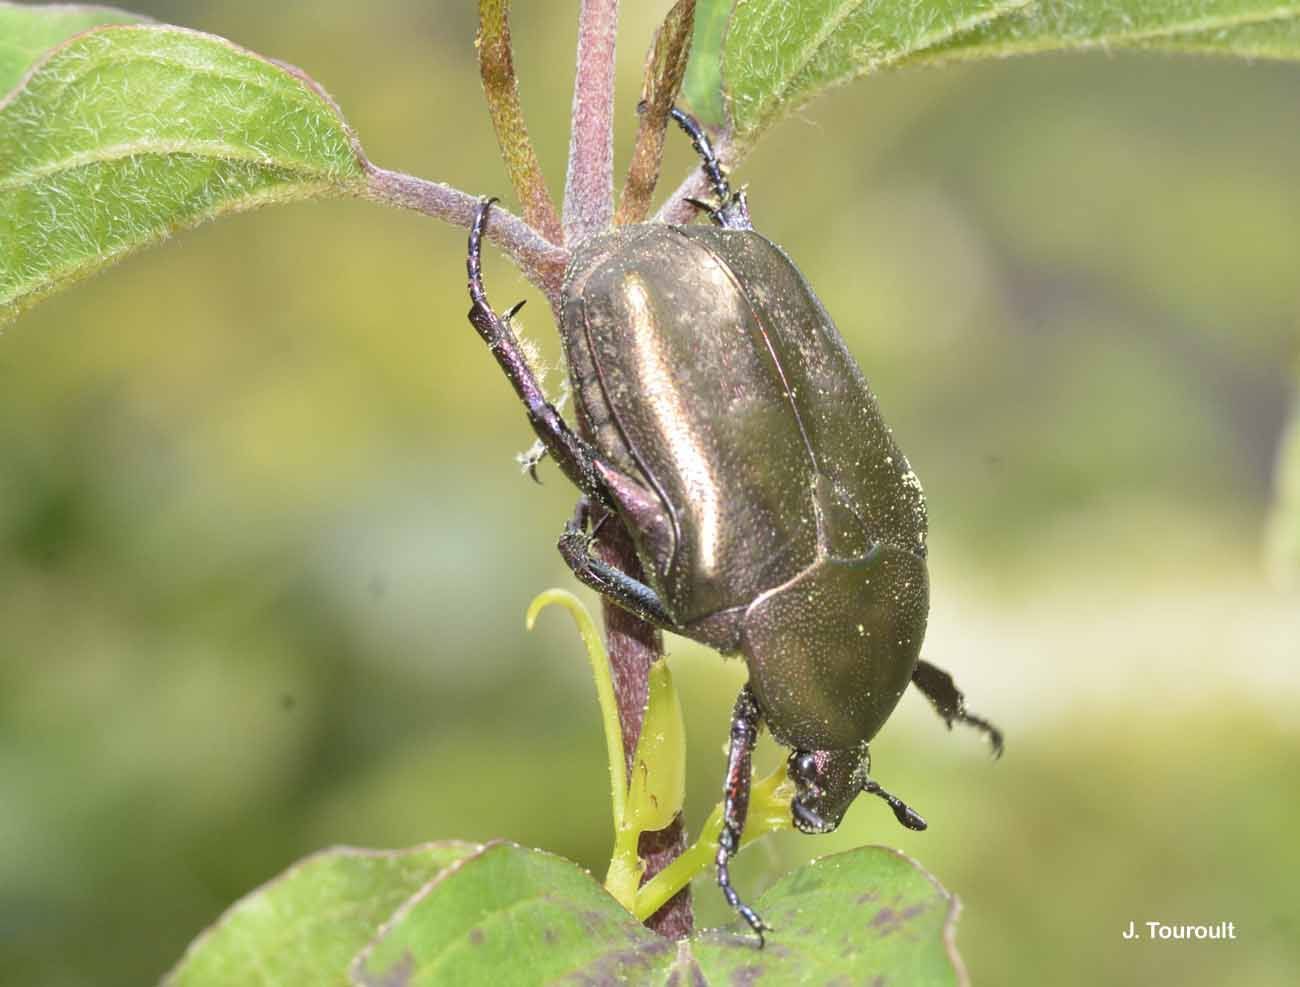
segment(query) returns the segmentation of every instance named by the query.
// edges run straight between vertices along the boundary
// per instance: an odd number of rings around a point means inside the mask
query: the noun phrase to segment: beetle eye
[[[796,752],[791,755],[790,772],[799,782],[810,783],[815,779],[818,769],[815,755],[810,752]]]

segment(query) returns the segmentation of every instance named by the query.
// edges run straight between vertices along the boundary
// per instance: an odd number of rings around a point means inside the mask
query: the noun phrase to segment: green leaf
[[[1216,30],[1174,35],[1154,39],[1146,46],[1173,52],[1243,57],[1252,59],[1295,60],[1300,59],[1300,16],[1289,14],[1283,18],[1231,26]]]
[[[633,919],[580,868],[555,856],[498,843],[441,875],[396,916],[353,967],[354,981],[365,986],[508,982],[522,985],[563,983],[708,984],[895,983],[925,987],[965,982],[952,940],[958,903],[928,875],[898,852],[873,846],[825,858],[789,874],[758,900],[759,911],[776,929],[760,953],[751,932],[738,921],[736,930],[702,932],[689,941],[673,944],[651,933]]]
[[[1083,2],[1076,0],[1041,0],[1028,7],[982,25],[919,56],[918,61],[963,60],[1072,49],[1130,47],[1193,51],[1203,50],[1235,55],[1300,58],[1296,23],[1300,16],[1300,2],[1277,2],[1273,0],[1111,0]]]
[[[1124,47],[1277,59],[1300,59],[1300,0],[1279,3],[1275,0],[897,0],[887,3],[843,0],[699,0],[694,45],[684,88],[685,97],[703,121],[730,134],[726,158],[734,165],[766,128],[826,89],[886,68],[1075,49]]]
[[[773,929],[761,954],[753,949],[748,931],[738,937],[704,933],[691,946],[699,966],[709,983],[820,983],[905,984],[913,987],[964,984],[968,981],[954,942],[959,903],[916,863],[898,851],[874,845],[826,857],[787,874],[758,899],[756,910]]]
[[[897,851],[870,846],[819,860],[787,875],[757,901],[759,911],[775,929],[762,953],[739,918],[727,931],[703,931],[687,942],[672,943],[648,931],[577,865],[552,855],[507,844],[439,843],[392,852],[339,848],[311,856],[231,907],[217,923],[196,940],[164,982],[165,987],[289,987],[293,985],[417,985],[489,983],[783,984],[799,982],[896,983],[927,987],[965,982],[953,941],[958,902],[915,864]]]
[[[633,762],[624,822],[638,832],[655,831],[667,827],[681,810],[684,802],[686,761],[684,720],[679,697],[667,662],[661,659],[650,665],[647,707]]]
[[[367,987],[497,983],[544,984],[566,976],[576,980],[586,973],[593,983],[615,982],[636,972],[635,984],[661,982],[677,951],[673,944],[646,930],[584,871],[559,857],[506,844],[492,845],[434,883],[406,907],[359,958],[352,975],[355,981]]]
[[[476,845],[449,842],[431,844],[400,851],[376,851],[339,847],[308,857],[279,877],[237,902],[206,932],[195,941],[164,981],[165,987],[219,987],[232,984],[263,987],[309,984],[321,987],[347,984],[347,965],[402,904],[445,869],[482,848]]]
[[[20,81],[23,75],[44,52],[77,33],[102,25],[150,22],[151,18],[106,6],[70,4],[38,7],[0,1],[0,94],[7,92]]]
[[[649,917],[639,909],[639,891],[646,867],[638,854],[641,833],[661,830],[670,825],[682,809],[684,803],[686,762],[684,721],[680,701],[666,660],[658,659],[649,668],[647,706],[633,760],[627,797],[616,827],[615,844],[605,882],[605,889],[629,911]]]
[[[1276,495],[1268,530],[1267,553],[1270,567],[1278,583],[1285,586],[1300,586],[1300,394],[1294,400],[1290,423],[1280,442],[1275,478]]]
[[[777,0],[752,0],[736,5],[727,24],[721,52],[721,75],[735,144],[746,149],[762,131],[827,88],[896,63],[913,52],[937,46],[983,22],[1022,6],[1027,0],[923,0],[919,2],[867,3],[862,0],[804,0],[794,3]],[[687,72],[693,86],[704,85],[707,68],[702,64]],[[697,9],[697,19],[707,19],[706,11]],[[699,58],[708,57],[704,47]]]
[[[300,71],[265,59],[220,38],[174,27],[106,27],[75,37],[54,50],[0,104],[0,323],[53,291],[145,245],[217,215],[274,202],[361,192],[366,164],[352,134],[326,94]]]
[[[721,72],[722,46],[726,27],[735,0],[697,0],[696,7],[691,52],[681,90],[681,98],[701,123],[712,128],[721,127],[725,121]]]

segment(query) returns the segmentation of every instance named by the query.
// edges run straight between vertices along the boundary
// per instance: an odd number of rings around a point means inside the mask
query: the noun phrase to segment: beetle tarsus
[[[671,117],[691,139],[693,147],[701,159],[701,164],[718,199],[725,203],[732,197],[728,181],[716,156],[710,140],[699,123],[694,117],[674,106],[670,111]]]
[[[924,818],[900,799],[881,787],[878,783],[870,779],[866,779],[863,785],[863,791],[868,794],[876,795],[886,801],[890,806],[899,822],[907,828],[916,831],[924,831],[928,826]]]
[[[717,882],[729,905],[742,917],[758,936],[760,950],[764,945],[764,930],[772,931],[754,911],[740,899],[730,881],[729,862],[739,848],[748,810],[752,780],[751,763],[762,720],[759,705],[747,684],[740,691],[732,715],[723,805],[723,817],[716,858]]]
[[[989,721],[969,710],[963,693],[957,688],[951,674],[925,660],[919,660],[912,674],[912,682],[927,698],[950,729],[955,722],[964,723],[983,732],[989,740],[994,757],[1001,757],[1004,750],[1003,733]]]
[[[686,199],[693,205],[707,212],[715,224],[728,229],[753,230],[744,192],[733,192],[720,162],[706,133],[696,119],[674,106],[670,112],[672,117],[690,138],[694,148],[701,159],[701,164],[719,204],[714,206],[696,199]]]
[[[727,859],[724,859],[724,851],[720,843],[717,866],[717,881],[726,901],[746,922],[757,936],[759,949],[763,949],[765,945],[764,931],[774,931],[755,911],[741,900],[731,884]],[[725,855],[729,857],[733,851]]]

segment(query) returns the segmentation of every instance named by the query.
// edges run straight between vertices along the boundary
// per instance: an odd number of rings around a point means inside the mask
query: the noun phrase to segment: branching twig
[[[579,24],[576,77],[571,119],[571,136],[563,211],[565,243],[572,245],[608,227],[612,220],[613,162],[612,134],[616,32],[617,28],[618,0],[582,0]]]
[[[479,200],[464,192],[447,185],[368,165],[365,196],[377,202],[413,210],[467,229],[471,223]],[[546,240],[525,222],[504,209],[496,207],[486,237],[511,257],[526,277],[547,295],[554,305],[558,301],[560,288],[568,258],[567,250]]]
[[[707,200],[711,192],[711,185],[702,168],[696,168],[682,182],[666,201],[654,218],[655,222],[667,223],[677,225],[689,223],[696,215],[699,210],[687,200],[694,198]]]

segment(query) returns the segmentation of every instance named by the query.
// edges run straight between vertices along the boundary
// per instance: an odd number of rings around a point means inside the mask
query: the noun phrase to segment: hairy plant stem
[[[566,244],[573,245],[611,226],[613,212],[613,118],[618,0],[581,0],[575,84],[571,116],[571,136],[562,218]]]
[[[389,171],[367,163],[367,181],[361,193],[364,197],[387,205],[410,209],[466,229],[471,225],[479,199],[451,186],[398,172]],[[569,258],[568,250],[548,241],[520,218],[499,206],[494,208],[485,236],[512,258],[523,274],[546,295],[553,309],[557,309],[564,272]]]
[[[641,117],[631,162],[615,215],[615,224],[639,223],[645,221],[659,177],[669,115],[679,95],[690,53],[696,0],[678,0],[657,32],[646,61],[641,99],[638,107]]]
[[[476,44],[484,92],[498,143],[516,194],[522,206],[525,221],[547,239],[558,244],[563,236],[559,217],[547,191],[541,168],[529,137],[521,106],[513,58],[509,19],[509,0],[479,0],[480,21]]]
[[[699,210],[688,199],[696,199],[707,201],[712,191],[710,183],[702,168],[696,168],[681,183],[663,205],[655,216],[653,221],[675,225],[689,224],[696,216]]]

